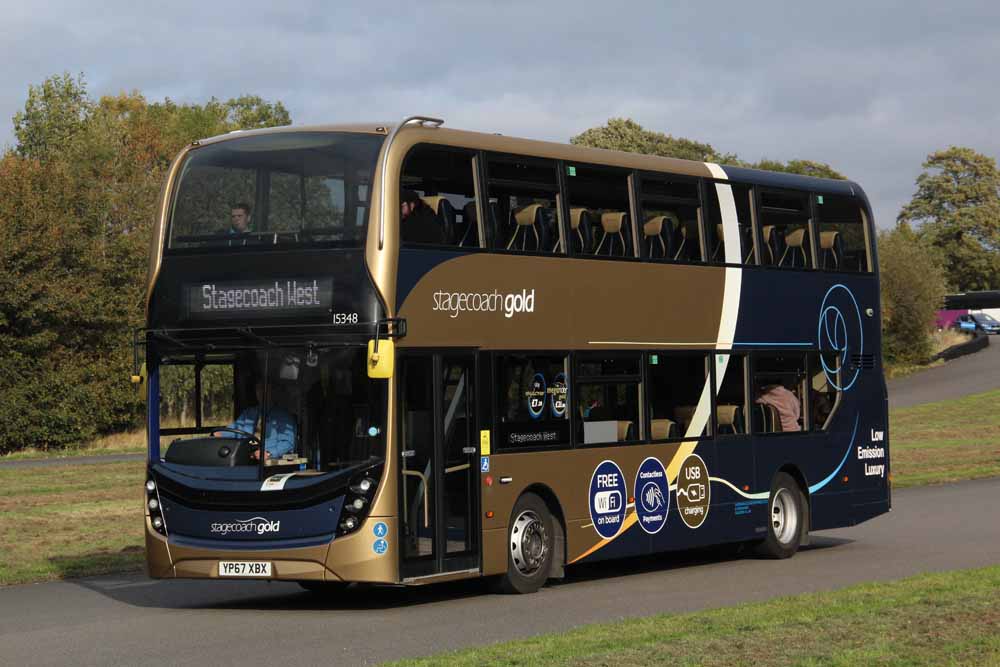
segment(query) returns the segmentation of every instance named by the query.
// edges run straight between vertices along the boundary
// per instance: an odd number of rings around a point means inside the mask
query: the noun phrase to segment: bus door
[[[476,361],[473,352],[412,354],[402,357],[400,392],[401,434],[400,463],[402,575],[404,579],[445,573],[479,569],[478,483],[479,479],[476,407]]]

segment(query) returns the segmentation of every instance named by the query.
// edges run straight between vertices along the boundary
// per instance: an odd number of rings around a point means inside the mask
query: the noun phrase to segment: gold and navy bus
[[[297,581],[310,590],[354,582],[414,585],[490,575],[509,591],[532,592],[572,564],[728,543],[748,543],[769,557],[790,557],[813,531],[854,525],[890,510],[887,402],[880,358],[879,289],[872,209],[858,184],[447,129],[438,118],[412,117],[397,125],[338,125],[237,132],[192,143],[175,159],[162,190],[151,253],[145,326],[136,339],[149,415],[145,521],[148,571],[155,578],[258,578]]]

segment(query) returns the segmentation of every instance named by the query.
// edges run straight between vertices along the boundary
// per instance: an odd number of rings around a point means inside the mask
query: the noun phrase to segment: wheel
[[[791,557],[799,548],[805,515],[805,500],[797,482],[788,473],[778,473],[773,480],[768,506],[769,516],[767,535],[758,547],[758,552],[765,557],[780,559]]]
[[[546,504],[538,495],[527,493],[519,498],[512,513],[508,531],[508,570],[498,583],[501,592],[525,594],[537,591],[546,581],[550,572],[554,548],[554,537],[553,520]]]

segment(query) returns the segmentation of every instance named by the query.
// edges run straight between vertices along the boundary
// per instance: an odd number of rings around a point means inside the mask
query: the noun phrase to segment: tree
[[[51,77],[38,86],[30,86],[24,110],[15,114],[13,120],[18,152],[21,156],[41,159],[56,147],[61,145],[81,130],[92,107],[92,103],[87,96],[86,86],[83,74],[74,79],[68,72],[61,75]]]
[[[847,178],[826,163],[809,160],[792,160],[786,163],[765,158],[752,165],[754,168],[773,171],[778,171],[814,177],[843,180]]]
[[[291,122],[284,105],[248,95],[222,102],[214,98],[203,104],[150,103],[137,91],[91,100],[82,79],[62,74],[30,88],[24,111],[15,116],[16,149],[0,157],[0,397],[0,453],[25,446],[56,447],[131,426],[140,414],[141,400],[127,381],[131,364],[130,333],[142,323],[148,250],[156,200],[168,165],[177,152],[192,140],[236,130]]]
[[[881,232],[878,239],[883,327],[883,355],[886,360],[898,363],[922,363],[927,361],[932,351],[931,334],[938,309],[942,307],[946,288],[945,274],[938,251],[925,242],[906,223],[900,223],[894,230]]]
[[[612,118],[602,127],[591,128],[570,138],[572,144],[592,147],[700,161],[721,162],[731,162],[736,159],[734,155],[721,155],[709,144],[683,138],[676,138],[670,135],[645,129],[632,119]]]
[[[592,128],[570,138],[571,144],[614,150],[746,167],[800,174],[815,177],[841,179],[846,178],[827,164],[809,160],[792,160],[787,163],[768,159],[752,164],[739,159],[734,153],[720,153],[710,144],[645,129],[632,119],[612,118],[604,126]]]
[[[959,291],[1000,289],[1000,173],[994,159],[962,146],[931,153],[923,164],[923,171],[916,180],[917,190],[910,202],[901,211],[897,220],[915,225],[922,238],[940,250],[944,259],[950,286]]]

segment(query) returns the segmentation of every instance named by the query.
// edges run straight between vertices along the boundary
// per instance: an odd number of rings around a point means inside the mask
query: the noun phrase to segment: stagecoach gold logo
[[[433,311],[441,311],[450,313],[450,317],[454,319],[464,312],[478,312],[491,313],[502,312],[505,318],[510,319],[516,314],[533,313],[535,308],[535,290],[524,289],[518,292],[504,294],[495,289],[491,292],[449,292],[440,290],[433,293]]]
[[[691,528],[698,528],[704,521],[709,510],[710,494],[710,481],[707,467],[701,457],[695,454],[691,454],[685,459],[680,468],[676,483],[676,494],[678,510],[684,523]]]
[[[270,520],[259,516],[244,520],[237,520],[230,522],[216,522],[211,524],[210,528],[210,532],[222,536],[226,536],[230,534],[252,534],[263,535],[267,533],[276,533],[280,531],[280,521]]]

